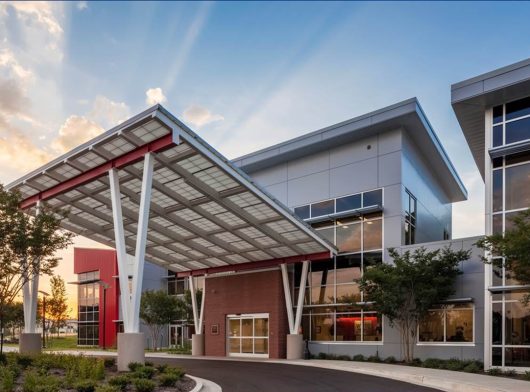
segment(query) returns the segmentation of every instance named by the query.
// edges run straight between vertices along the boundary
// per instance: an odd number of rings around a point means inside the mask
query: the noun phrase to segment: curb
[[[222,392],[222,388],[217,384],[209,380],[205,379],[204,379],[186,374],[186,376],[196,381],[196,386],[189,392]]]
[[[202,379],[186,374],[186,376],[195,381],[196,383],[195,387],[189,392],[198,392],[202,390],[203,386]]]

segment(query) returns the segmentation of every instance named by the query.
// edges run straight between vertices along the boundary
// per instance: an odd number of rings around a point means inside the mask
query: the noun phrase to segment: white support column
[[[294,334],[294,322],[293,309],[289,284],[287,266],[285,263],[280,265],[281,269],[283,284],[285,301],[287,313],[289,330],[290,334]]]
[[[204,310],[205,301],[206,289],[205,291],[206,283],[207,282],[204,282],[204,286],[202,292],[201,305],[199,317],[199,332],[197,333],[202,335],[203,331]]]
[[[139,316],[143,277],[149,218],[154,164],[154,158],[152,153],[145,154],[141,194],[136,246],[134,267],[133,267],[132,290],[131,308],[132,312],[129,314],[132,332],[139,332],[140,321]]]
[[[31,331],[30,314],[32,306],[31,301],[31,294],[29,278],[25,277],[26,281],[23,286],[23,301],[24,323],[24,333],[30,333]]]
[[[303,263],[299,293],[298,294],[298,299],[296,313],[295,320],[293,328],[294,328],[292,334],[298,334],[299,328],[300,330],[301,319],[303,308],[303,303],[304,299],[308,273],[309,261],[304,261]]]
[[[196,294],[195,286],[193,278],[194,277],[190,275],[188,278],[189,282],[189,287],[191,294],[192,308],[193,314],[193,318],[195,330],[195,335],[200,335],[200,329],[197,305]]]
[[[127,333],[133,332],[129,322],[130,298],[128,281],[127,258],[123,225],[123,221],[121,203],[121,196],[119,180],[117,169],[113,168],[109,171],[109,180],[111,195],[112,210],[114,225],[115,241],[117,257],[120,291],[120,299],[123,323],[124,325],[124,332]]]

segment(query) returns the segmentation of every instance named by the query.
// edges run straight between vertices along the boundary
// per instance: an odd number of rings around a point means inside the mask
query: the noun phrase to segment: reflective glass
[[[340,221],[337,222],[336,233],[336,245],[340,252],[357,252],[361,251],[361,223],[358,221],[354,223],[354,222],[350,220],[343,223]]]
[[[444,317],[442,309],[429,311],[426,317],[420,322],[419,329],[419,342],[444,342]]]
[[[333,314],[317,314],[311,316],[312,321],[311,334],[311,340],[316,341],[334,341],[334,329]]]
[[[497,125],[493,127],[493,135],[492,146],[495,147],[503,145],[503,125],[501,124],[502,125]]]
[[[238,319],[230,319],[229,322],[229,336],[241,336],[240,331],[241,331],[240,326],[240,320]]]
[[[473,342],[473,309],[454,309],[448,308],[446,311],[446,331],[447,341],[456,342]]]
[[[366,250],[374,250],[382,248],[382,221],[383,220],[379,219],[371,221],[365,221],[363,224],[363,248],[366,252]]]
[[[529,151],[525,151],[520,153],[508,155],[505,157],[506,165],[507,166],[519,163],[522,163],[530,161],[530,153]]]
[[[530,164],[524,164],[516,166],[505,168],[505,209],[509,210],[521,208],[526,208],[530,206]]]
[[[501,234],[503,231],[503,214],[501,213],[499,214],[497,214],[493,215],[492,220],[492,230],[493,234]]]
[[[502,366],[502,348],[498,347],[493,347],[492,350],[492,365],[495,366]]]
[[[504,106],[500,105],[493,108],[493,123],[495,124],[503,121],[503,107]]]
[[[502,344],[502,303],[493,303],[492,306],[492,344]]]
[[[530,367],[530,348],[505,348],[505,366],[522,367]]]
[[[264,338],[257,338],[259,339],[254,339],[254,353],[257,354],[267,354],[268,352],[268,339]]]
[[[507,123],[505,125],[505,134],[506,144],[508,144],[524,140],[530,139],[530,117],[526,118]]]
[[[306,219],[310,218],[310,206],[308,205],[304,206],[302,206],[294,208],[294,214],[300,218],[301,219]]]
[[[334,293],[334,284],[329,286],[311,286],[311,304],[330,304],[335,302]]]
[[[336,266],[336,284],[347,283],[353,283],[361,278],[361,274],[362,258],[361,254],[353,254],[355,255],[339,256],[337,257]]]
[[[241,322],[241,336],[253,336],[253,319],[242,319]]]
[[[320,235],[331,243],[334,244],[335,244],[335,227],[329,227],[327,228],[321,228],[315,229],[319,234]]]
[[[254,321],[254,335],[257,336],[264,336],[264,337],[268,336],[268,318],[256,318]]]
[[[355,313],[351,314],[337,314],[336,319],[336,341],[362,341],[361,326],[361,319],[362,321],[361,313]]]
[[[340,284],[336,286],[337,298],[336,303],[342,303],[344,304],[360,302],[361,300],[361,292],[358,283],[352,284]]]
[[[508,103],[506,105],[506,121],[530,114],[530,96],[522,99]]]
[[[363,341],[382,341],[382,319],[381,314],[364,312],[363,315]]]
[[[334,209],[334,200],[326,200],[328,201],[324,201],[317,203],[315,203],[311,204],[311,217],[315,217],[332,214],[335,212]]]
[[[518,302],[507,302],[505,305],[505,344],[510,345],[530,345],[530,308],[524,306],[521,302],[517,301]]]
[[[493,211],[502,211],[503,207],[503,173],[502,169],[498,170],[493,170],[493,183],[492,185],[493,189]]]
[[[355,195],[347,196],[346,197],[338,198],[336,200],[336,212],[342,212],[361,208],[361,197],[360,193]]]
[[[363,193],[363,207],[366,207],[378,205],[382,205],[382,189],[372,191]]]
[[[247,353],[252,354],[253,352],[253,339],[251,338],[242,338],[241,341],[241,352],[243,353]]]
[[[240,353],[241,344],[240,339],[241,338],[230,338],[229,341],[229,352],[232,353]]]
[[[313,286],[322,285],[331,285],[335,283],[335,278],[334,259],[330,260],[311,263],[311,272],[309,278],[309,284]]]

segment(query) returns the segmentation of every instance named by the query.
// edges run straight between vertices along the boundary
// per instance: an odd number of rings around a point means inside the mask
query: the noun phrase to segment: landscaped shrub
[[[145,361],[144,366],[154,367],[154,363],[150,361]]]
[[[177,374],[169,373],[167,374],[161,374],[158,379],[159,383],[160,386],[165,387],[174,387],[181,377],[180,378]]]
[[[422,366],[426,368],[431,368],[436,369],[443,368],[443,360],[435,358],[428,358],[423,362]]]
[[[134,373],[134,377],[138,378],[151,379],[153,378],[157,371],[154,367],[150,366],[140,366],[142,367],[137,367],[133,373]]]
[[[372,362],[377,363],[382,362],[380,357],[377,355],[371,355],[373,356],[369,356],[367,359],[368,362]]]
[[[349,361],[351,360],[350,356],[346,355],[339,355],[335,358],[338,360]]]
[[[114,367],[116,363],[116,359],[114,358],[104,358],[104,367],[108,369]]]
[[[39,375],[36,371],[30,371],[26,373],[22,387],[23,392],[59,392],[61,385],[61,380],[54,376]]]
[[[328,357],[326,353],[320,352],[317,357],[319,359],[328,359]]]
[[[125,390],[130,382],[130,378],[126,375],[119,375],[109,379],[109,384],[118,388],[121,390]]]
[[[158,364],[155,366],[156,368],[159,372],[160,373],[165,373],[168,367],[168,365],[166,364]]]
[[[523,375],[523,379],[529,381],[530,381],[530,371],[525,371],[525,373]]]
[[[504,376],[513,377],[514,377],[518,374],[517,373],[514,369],[508,369],[510,370],[505,370],[503,373]]]
[[[0,366],[0,391],[3,392],[10,392],[14,391],[15,385],[15,374],[7,367],[2,366],[1,368]]]
[[[21,366],[24,370],[25,369],[32,365],[33,361],[33,357],[28,355],[23,355],[21,354],[16,357],[17,359],[17,364]]]
[[[362,362],[366,360],[365,359],[364,355],[360,354],[357,354],[353,356],[352,360],[354,361],[358,361]]]
[[[132,383],[133,383],[136,392],[153,392],[156,386],[155,382],[151,380],[145,379],[133,379]]]
[[[421,367],[422,366],[422,362],[420,358],[415,358],[408,364],[411,366],[417,367]]]
[[[169,367],[171,368],[167,368],[165,374],[170,374],[174,375],[178,377],[178,379],[181,379],[185,374],[184,370],[182,368],[174,367]]]
[[[137,369],[144,366],[144,364],[137,362],[132,362],[128,364],[128,366],[129,370],[133,372]]]
[[[487,369],[486,373],[492,376],[499,376],[503,373],[501,369],[497,368],[492,368],[488,370]]]
[[[477,361],[473,361],[469,363],[463,368],[464,373],[465,372],[470,373],[477,373],[481,371],[482,371],[483,367],[478,364]]]
[[[96,383],[92,380],[83,380],[76,383],[75,383],[74,387],[77,392],[94,392],[96,387]]]
[[[397,363],[397,361],[395,357],[394,356],[390,356],[386,358],[385,357],[384,362],[389,364],[393,364]]]
[[[96,386],[95,391],[96,392],[120,392],[120,390],[118,387],[111,385],[107,384],[104,384]]]
[[[466,363],[456,358],[452,358],[446,361],[445,360],[444,368],[448,370],[457,371],[461,371],[466,365]]]

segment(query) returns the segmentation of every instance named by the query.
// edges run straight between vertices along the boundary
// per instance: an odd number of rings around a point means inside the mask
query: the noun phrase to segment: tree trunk
[[[4,336],[3,331],[3,312],[4,311],[0,310],[0,357],[3,353]]]

